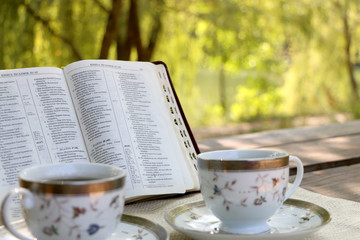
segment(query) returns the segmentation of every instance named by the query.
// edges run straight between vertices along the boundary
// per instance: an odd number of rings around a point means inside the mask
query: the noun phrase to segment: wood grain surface
[[[303,180],[300,186],[305,189],[319,193],[330,197],[341,198],[358,202],[360,202],[360,164],[355,164],[355,165],[333,168],[324,170],[305,173]],[[291,182],[294,178],[294,175],[290,178]]]
[[[360,163],[360,120],[343,123],[339,123],[315,127],[308,127],[288,129],[276,130],[218,138],[202,140],[198,142],[201,152],[216,150],[227,149],[272,149],[285,151],[293,155],[300,157],[304,163],[306,172]]]
[[[360,120],[350,122],[333,124],[316,127],[307,127],[267,131],[263,132],[202,140],[198,142],[201,152],[226,149],[275,149],[285,151],[290,154],[298,156],[303,161],[305,172],[301,187],[327,196],[346,199],[358,202],[360,202]],[[293,167],[291,173],[292,177],[296,173]]]

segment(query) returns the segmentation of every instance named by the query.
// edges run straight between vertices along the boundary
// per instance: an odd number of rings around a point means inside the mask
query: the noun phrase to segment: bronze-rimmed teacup
[[[284,201],[292,195],[301,182],[303,175],[303,166],[300,159],[285,152],[273,150],[263,150],[256,149],[252,150],[230,150],[206,152],[198,155],[197,160],[201,190],[206,205],[211,211],[221,222],[221,230],[227,232],[241,234],[253,234],[268,231],[270,228],[267,221],[280,207]],[[293,185],[288,191],[287,189],[289,174],[289,162],[295,162],[297,167],[297,175]]]
[[[20,187],[12,190],[5,197],[2,204],[2,218],[5,226],[12,234],[21,239],[25,240],[34,239],[24,236],[13,227],[8,216],[7,211],[11,196],[19,194],[21,199],[24,218],[28,228],[33,236],[37,239],[62,240],[78,240],[82,239],[89,240],[102,240],[108,238],[116,229],[117,225],[120,221],[124,206],[125,192],[124,194],[125,178],[125,172],[120,168],[113,166],[101,164],[87,163],[72,163],[68,164],[63,164],[41,165],[28,168],[20,172],[19,177],[19,183]]]

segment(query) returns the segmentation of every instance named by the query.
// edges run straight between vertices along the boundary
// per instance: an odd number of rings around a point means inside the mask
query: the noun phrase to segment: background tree
[[[360,117],[359,82],[359,48],[356,44],[360,39],[358,27],[360,20],[358,0],[300,0],[263,1],[259,0],[100,0],[1,0],[0,5],[0,69],[41,66],[63,66],[77,60],[93,58],[148,61],[161,60],[167,63],[174,83],[190,122],[193,126],[221,124],[250,120],[291,117],[304,115],[345,113],[355,117]]]

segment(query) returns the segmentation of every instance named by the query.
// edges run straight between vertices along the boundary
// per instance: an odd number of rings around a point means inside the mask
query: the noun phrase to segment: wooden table
[[[285,151],[293,155],[300,157],[304,164],[305,175],[301,186],[306,189],[332,197],[337,197],[360,202],[360,120],[343,123],[338,123],[315,127],[308,127],[268,131],[256,133],[209,139],[197,141],[201,152],[225,149],[273,149]],[[292,175],[296,172],[292,169]]]
[[[329,239],[340,240],[351,240],[360,239],[360,209],[359,205],[360,199],[360,120],[339,124],[334,124],[318,127],[310,127],[270,131],[197,141],[202,152],[213,150],[228,149],[276,149],[288,152],[301,158],[305,166],[305,173],[301,187],[319,193],[318,194],[300,189],[296,191],[294,195],[300,192],[296,197],[323,207],[330,211],[332,219],[328,225],[317,233],[306,239],[315,240],[325,240]],[[197,192],[171,197],[133,203],[125,206],[125,213],[145,218],[163,226],[170,233],[170,239],[177,240],[189,240],[186,236],[174,230],[164,221],[164,216],[169,210],[186,203],[201,200],[201,194]],[[352,201],[342,200],[347,199]]]
[[[291,196],[296,199],[320,206],[328,210],[332,219],[328,225],[305,239],[310,240],[354,240],[360,239],[360,165],[360,120],[345,123],[331,124],[326,126],[297,128],[262,132],[202,140],[197,141],[201,152],[226,149],[275,149],[285,151],[301,158],[305,167],[305,172],[301,187]],[[150,219],[167,228],[171,240],[189,240],[189,238],[174,230],[165,222],[163,217],[170,209],[202,199],[201,193],[197,192],[169,198],[131,204],[125,207],[126,213]]]

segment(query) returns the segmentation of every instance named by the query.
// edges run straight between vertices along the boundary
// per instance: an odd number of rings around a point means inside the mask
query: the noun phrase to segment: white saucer
[[[120,223],[116,231],[108,240],[135,240],[139,239],[146,240],[168,240],[169,238],[167,231],[163,227],[148,220],[143,218],[127,215],[123,215]],[[18,239],[8,232],[4,227],[5,226],[0,226],[0,240],[16,240]],[[24,221],[20,220],[14,224],[15,228],[25,235],[30,237],[31,235],[27,229]]]
[[[220,231],[219,230],[220,221],[206,208],[203,201],[186,204],[175,208],[169,211],[165,216],[166,221],[176,230],[192,238],[202,240],[253,240],[272,239],[277,240],[284,239],[302,239],[306,236],[318,230],[331,221],[330,215],[328,211],[321,207],[311,203],[293,199],[288,199],[277,213],[267,221],[271,227],[271,231],[258,234],[233,234]]]

